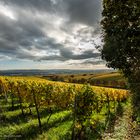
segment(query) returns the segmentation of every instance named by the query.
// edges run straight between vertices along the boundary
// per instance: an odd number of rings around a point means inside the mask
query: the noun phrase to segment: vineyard
[[[74,84],[59,82],[55,82],[44,80],[39,78],[23,77],[0,77],[0,114],[1,112],[0,119],[1,120],[0,135],[1,139],[7,139],[7,137],[10,139],[49,139],[54,139],[59,140],[65,139],[69,140],[70,139],[74,140],[81,139],[85,139],[89,140],[96,139],[102,139],[102,134],[106,131],[111,129],[111,124],[115,118],[117,114],[121,114],[123,104],[125,104],[130,94],[127,90],[109,88],[99,87],[87,85],[78,84]],[[9,120],[14,117],[15,117],[14,127],[9,124]],[[22,127],[17,127],[15,126],[22,124]],[[16,119],[16,115],[18,116]]]

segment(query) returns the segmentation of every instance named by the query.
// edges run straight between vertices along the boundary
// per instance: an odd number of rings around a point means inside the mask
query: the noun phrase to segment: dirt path
[[[114,131],[109,133],[110,132],[105,132],[103,136],[103,140],[140,140],[140,128],[135,128],[135,124],[133,123],[132,122],[131,116],[132,114],[131,104],[130,103],[124,106],[123,107],[123,111],[124,109],[122,116],[116,116],[116,118],[114,126]]]

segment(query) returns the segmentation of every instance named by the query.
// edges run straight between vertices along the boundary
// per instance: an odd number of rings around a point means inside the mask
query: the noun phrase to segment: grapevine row
[[[18,99],[23,116],[24,114],[24,110],[23,103],[26,103],[29,109],[31,110],[30,107],[35,106],[37,114],[40,130],[41,132],[41,121],[39,112],[39,108],[43,107],[44,108],[49,108],[51,113],[52,108],[56,108],[64,110],[72,110],[73,118],[73,130],[72,137],[74,137],[75,127],[79,126],[80,124],[81,130],[84,126],[84,122],[90,117],[93,112],[100,113],[100,112],[105,105],[108,107],[108,114],[110,111],[110,102],[115,102],[113,103],[120,102],[126,100],[129,94],[129,91],[125,90],[108,88],[99,87],[86,85],[75,84],[69,84],[58,82],[51,82],[43,80],[32,80],[34,79],[27,80],[23,78],[10,78],[0,77],[0,95],[4,97],[6,101],[9,96],[11,99],[11,103],[13,108],[14,106],[14,98]]]

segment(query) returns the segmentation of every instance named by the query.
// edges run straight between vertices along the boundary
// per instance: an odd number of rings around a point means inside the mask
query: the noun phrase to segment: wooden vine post
[[[35,91],[32,89],[33,98],[36,110],[37,114],[38,121],[39,125],[40,133],[42,133],[42,127],[41,122],[40,115],[37,103],[36,98]]]

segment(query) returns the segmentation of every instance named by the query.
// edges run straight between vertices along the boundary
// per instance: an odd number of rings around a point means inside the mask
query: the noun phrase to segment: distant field
[[[123,76],[119,73],[115,72],[113,73],[109,73],[97,74],[94,76],[90,78],[92,78],[102,80],[122,80],[123,78]]]
[[[125,88],[127,87],[127,83],[125,77],[124,79],[123,75],[117,72],[112,72],[108,73],[104,73],[96,74],[89,73],[91,74],[57,74],[53,75],[43,76],[40,78],[47,79],[54,81],[61,81],[71,83],[79,83],[83,84],[86,83],[90,83],[91,85],[102,86],[108,87],[121,88]]]

